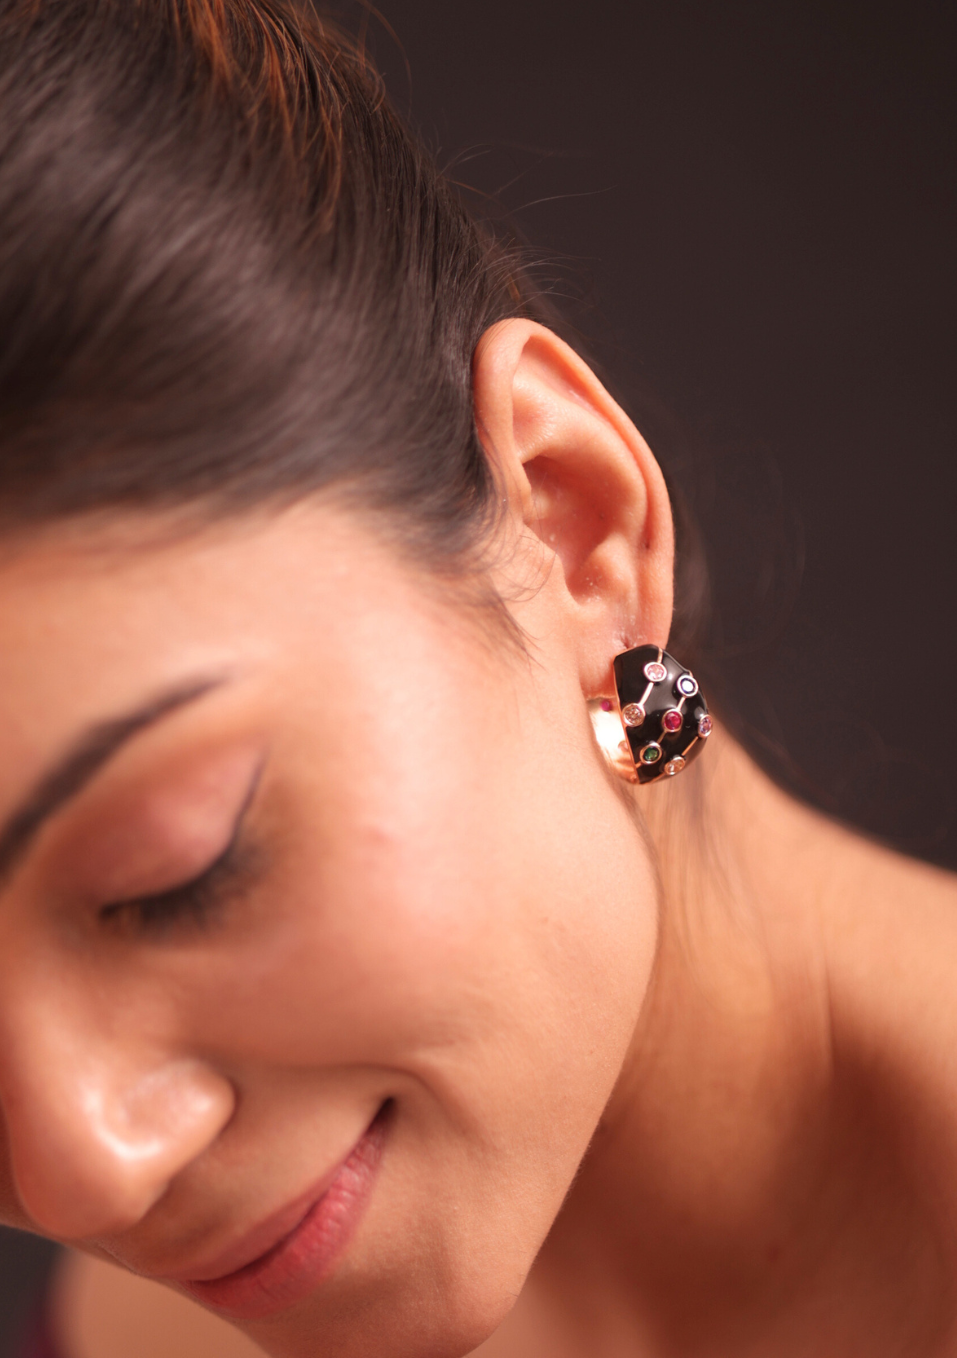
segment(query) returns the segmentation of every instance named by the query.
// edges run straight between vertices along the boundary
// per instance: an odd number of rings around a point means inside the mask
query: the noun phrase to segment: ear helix
[[[613,660],[618,700],[618,715],[610,699],[594,704],[593,719],[598,739],[620,776],[643,784],[676,776],[701,752],[714,727],[706,703],[693,674],[659,646],[645,645],[622,653]],[[617,728],[618,741],[609,739],[613,728]],[[619,715],[626,739],[620,740]]]

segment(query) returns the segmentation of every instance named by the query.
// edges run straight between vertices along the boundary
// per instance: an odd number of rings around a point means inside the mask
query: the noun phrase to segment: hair
[[[556,314],[529,274],[518,246],[475,216],[386,100],[381,81],[360,49],[319,15],[310,0],[0,0],[0,529],[98,511],[195,508],[215,516],[290,501],[330,487],[387,516],[409,548],[443,570],[458,572],[474,558],[499,502],[473,417],[470,364],[477,341],[489,324],[522,315],[556,324]],[[700,553],[692,552],[679,573],[679,625],[688,633],[702,605]]]
[[[400,518],[418,549],[451,562],[474,539],[495,498],[472,415],[471,357],[480,333],[499,318],[536,314],[534,294],[515,250],[474,219],[386,101],[380,81],[358,49],[309,9],[285,0],[0,0],[0,522],[40,520],[106,508],[161,508],[197,502],[218,513],[303,495],[337,483]]]

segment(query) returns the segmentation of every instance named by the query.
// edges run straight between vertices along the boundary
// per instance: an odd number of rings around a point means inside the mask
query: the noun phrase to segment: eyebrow
[[[45,822],[86,787],[108,761],[133,737],[224,683],[224,678],[207,676],[180,683],[156,695],[133,711],[93,724],[79,736],[60,759],[42,775],[0,828],[0,882],[9,876]]]

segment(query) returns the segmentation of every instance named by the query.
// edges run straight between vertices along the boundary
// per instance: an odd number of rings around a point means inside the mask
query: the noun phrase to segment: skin
[[[37,834],[0,895],[0,1093],[5,1123],[2,1217],[144,1275],[186,1272],[306,1188],[345,1156],[386,1098],[393,1109],[378,1179],[359,1229],[330,1277],[300,1305],[240,1328],[271,1354],[315,1354],[582,1358],[586,1355],[928,1354],[953,1352],[957,1002],[948,983],[957,930],[953,879],[869,844],[782,796],[719,729],[706,755],[666,788],[619,783],[594,743],[584,700],[612,693],[611,658],[623,648],[668,639],[673,540],[664,483],[644,441],[585,366],[549,332],[517,320],[492,329],[475,356],[476,416],[508,502],[488,568],[526,642],[518,649],[487,610],[402,559],[384,532],[329,500],[178,535],[161,521],[75,524],[7,545],[0,589],[0,815],[7,814],[81,730],[199,677],[216,682],[132,738]],[[241,814],[248,867],[209,917],[145,930],[129,908],[104,920],[102,906],[179,882],[218,855]],[[76,1358],[107,1358],[108,1326],[76,1319],[107,1264],[93,1264],[63,1285],[61,1325]]]

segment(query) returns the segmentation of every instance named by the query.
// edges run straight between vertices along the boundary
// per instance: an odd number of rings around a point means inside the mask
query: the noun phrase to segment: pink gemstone
[[[708,715],[704,715],[699,718],[697,730],[699,738],[705,738],[711,734],[713,727],[712,718]]]
[[[666,712],[662,719],[662,724],[665,730],[672,732],[677,732],[682,728],[684,719],[682,713],[675,708]]]
[[[626,726],[640,726],[645,720],[645,712],[641,705],[636,703],[632,703],[625,706],[621,713]]]
[[[667,671],[665,666],[659,662],[649,662],[644,667],[644,674],[647,680],[652,683],[662,682],[667,676]]]
[[[612,702],[608,699],[603,699],[601,703],[601,710],[607,712],[612,711]]]

